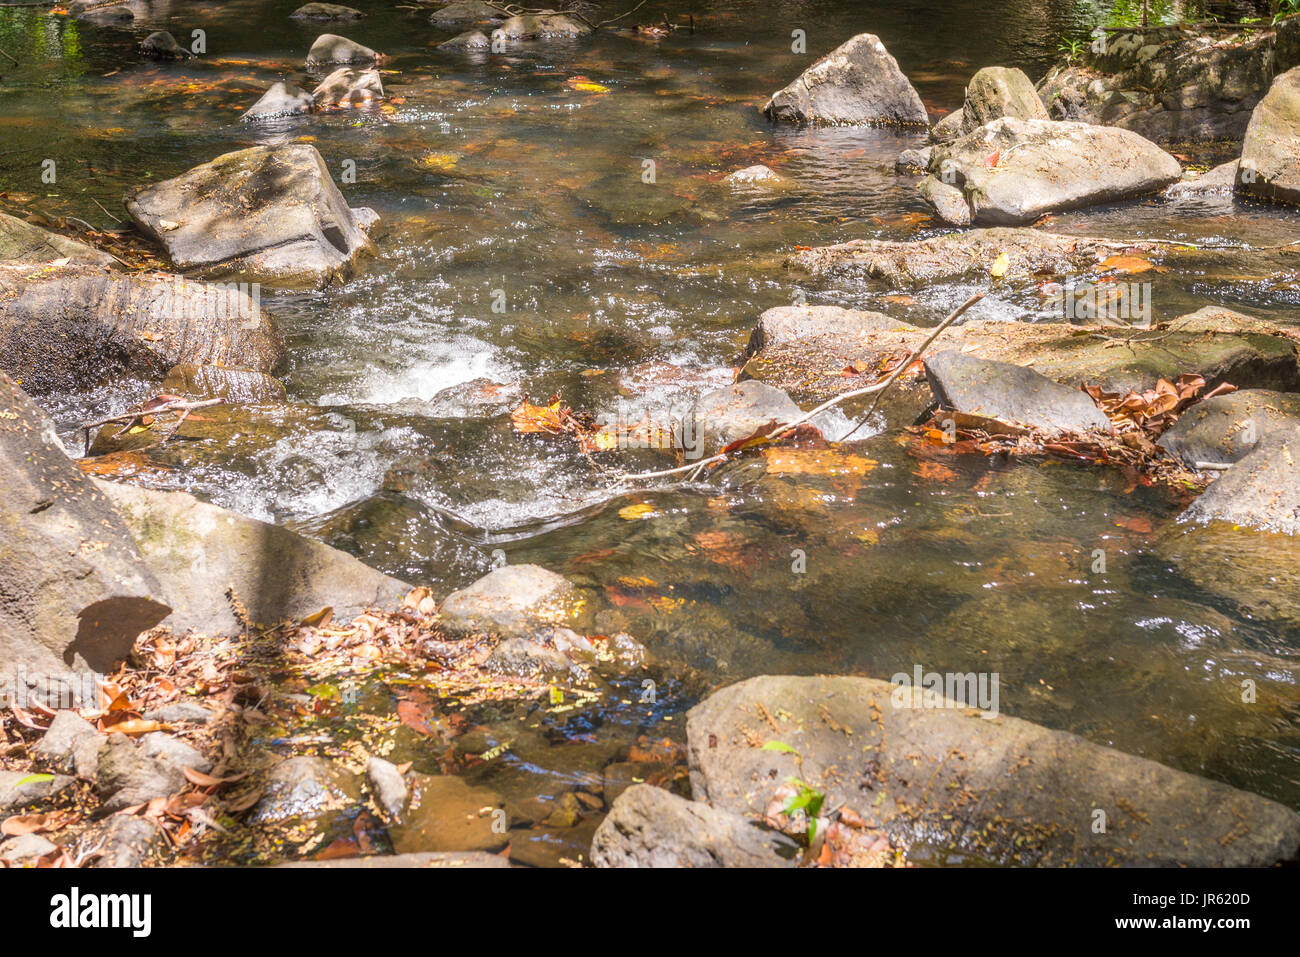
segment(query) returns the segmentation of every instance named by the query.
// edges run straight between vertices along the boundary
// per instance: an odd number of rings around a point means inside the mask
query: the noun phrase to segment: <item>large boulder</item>
[[[1259,442],[1279,432],[1300,427],[1300,395],[1264,390],[1247,389],[1213,397],[1197,403],[1181,415],[1177,422],[1160,436],[1157,444],[1195,470],[1202,465],[1223,466],[1239,461],[1251,452]]]
[[[207,274],[236,274],[250,280],[323,284],[334,276],[350,272],[361,255],[375,250],[333,181],[320,153],[308,144],[285,146],[261,146],[225,154],[185,173],[142,190],[125,204],[137,227],[160,244],[177,266]]]
[[[991,121],[1004,117],[1011,117],[1024,120],[1050,120],[1048,113],[1027,75],[1019,69],[995,66],[980,69],[969,82],[961,112],[961,133],[967,133]]]
[[[1255,108],[1245,135],[1236,181],[1239,189],[1250,195],[1292,205],[1300,205],[1300,67],[1295,67],[1275,78],[1267,94]]]
[[[505,20],[510,16],[498,6],[479,0],[457,0],[439,8],[431,14],[430,21],[435,25],[444,27],[454,25]]]
[[[930,178],[940,185],[960,190],[965,208],[959,216],[939,205],[935,209],[951,221],[963,220],[979,226],[1026,225],[1046,214],[1134,198],[1164,189],[1181,178],[1181,166],[1174,157],[1134,132],[1079,123],[1003,118],[981,126],[950,144],[936,146],[931,157]]]
[[[1179,517],[1184,520],[1204,523],[1219,521],[1242,527],[1256,528],[1293,535],[1300,534],[1300,428],[1292,423],[1289,427],[1270,432],[1246,455],[1214,481]]]
[[[269,625],[303,618],[329,606],[340,621],[352,618],[369,607],[393,604],[410,590],[410,586],[370,568],[353,557],[284,529],[205,503],[184,492],[164,492],[99,481],[98,486],[124,517],[147,564],[174,610],[169,623],[177,632],[190,628],[209,634],[238,634],[244,629],[231,607],[237,600],[253,623]]]
[[[9,377],[0,375],[0,534],[0,682],[8,682],[24,671],[38,687],[38,696],[83,698],[87,683],[75,677],[74,672],[108,672],[129,653],[139,634],[157,624],[172,610],[159,599],[161,589],[110,500],[68,458],[49,420]]]
[[[478,633],[495,635],[505,639],[530,638],[540,631],[558,628],[584,628],[591,618],[588,603],[573,585],[562,576],[536,565],[523,564],[502,566],[472,584],[449,595],[440,608],[440,619],[443,627],[453,634],[466,635]]]
[[[117,262],[112,256],[81,242],[44,229],[7,214],[0,212],[0,262],[40,264],[66,260],[71,263],[116,268]]]
[[[310,95],[316,109],[325,110],[340,107],[355,107],[368,105],[384,99],[384,92],[379,71],[374,69],[360,70],[344,67],[329,74]]]
[[[95,386],[123,373],[160,376],[177,363],[221,364],[269,372],[280,363],[284,349],[280,336],[248,286],[207,283],[163,274],[127,274],[84,265],[42,269],[0,265],[0,369],[21,380],[26,390],[34,394]]]
[[[690,710],[686,719],[692,794],[716,808],[757,819],[777,790],[793,777],[824,794],[825,812],[848,807],[897,845],[924,845],[986,863],[1040,866],[1267,866],[1295,860],[1300,851],[1300,814],[1273,801],[1018,719],[962,706],[974,702],[921,694],[924,689],[867,678],[761,676],[724,688]]]
[[[920,97],[878,37],[864,32],[854,37],[809,67],[791,84],[773,94],[761,109],[771,121],[809,125],[901,125],[920,126],[928,124],[928,114]]]
[[[634,784],[619,796],[595,833],[591,849],[591,862],[595,867],[689,868],[746,867],[793,867],[798,865],[802,849],[782,833],[762,828],[741,815],[685,799],[663,789],[645,784]]]

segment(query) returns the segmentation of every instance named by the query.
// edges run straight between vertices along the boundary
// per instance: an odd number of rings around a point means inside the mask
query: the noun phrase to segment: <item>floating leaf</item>
[[[1009,256],[1006,252],[1002,252],[995,259],[990,269],[990,274],[992,278],[997,279],[1003,278],[1009,270],[1010,266],[1010,260]]]
[[[619,510],[619,517],[625,520],[634,520],[652,517],[657,514],[654,506],[646,503],[627,506]]]

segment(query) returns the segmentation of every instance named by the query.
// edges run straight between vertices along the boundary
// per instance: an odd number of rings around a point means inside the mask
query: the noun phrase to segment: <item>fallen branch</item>
[[[177,422],[171,429],[156,445],[161,445],[172,436],[192,411],[224,403],[222,398],[195,401],[180,399],[173,399],[153,407],[128,412],[81,424],[79,428],[83,433],[85,445],[85,454],[89,454],[91,430],[106,425],[116,423],[124,423],[124,427],[114,434],[114,438],[121,434],[146,416],[155,416],[168,412],[181,412]]]

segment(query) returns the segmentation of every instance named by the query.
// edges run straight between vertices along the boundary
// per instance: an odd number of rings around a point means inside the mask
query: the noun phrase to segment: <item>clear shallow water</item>
[[[986,64],[1019,65],[1037,79],[1076,20],[1069,4],[1031,4],[991,18],[981,4],[700,3],[695,29],[658,41],[615,35],[492,58],[434,51],[447,36],[420,15],[372,5],[370,18],[339,31],[386,53],[384,80],[394,111],[351,112],[242,127],[236,118],[277,78],[308,85],[300,61],[320,28],[284,18],[295,5],[234,2],[151,6],[157,15],[127,31],[0,10],[0,45],[22,59],[0,85],[2,202],[107,225],[126,192],[231,150],[257,144],[312,142],[337,174],[352,160],[357,182],[340,184],[351,204],[380,212],[379,257],[341,287],[263,296],[289,337],[289,410],[241,410],[207,441],[170,447],[157,458],[173,470],[142,478],[308,532],[442,594],[483,574],[499,547],[512,562],[533,561],[574,577],[602,606],[601,628],[634,632],[692,689],[645,719],[610,709],[593,718],[615,736],[680,727],[680,709],[711,684],[766,671],[892,673],[913,669],[1000,671],[1003,710],[1300,805],[1296,640],[1221,607],[1158,561],[1148,546],[1182,504],[1110,473],[1064,465],[1010,468],[876,436],[849,451],[868,463],[828,476],[814,463],[739,462],[701,486],[618,491],[568,443],[514,436],[506,413],[521,397],[560,394],[576,411],[683,410],[697,392],[728,382],[759,312],[796,298],[881,310],[915,322],[934,322],[974,290],[961,282],[903,291],[848,281],[797,284],[780,263],[795,248],[864,237],[917,239],[940,232],[893,159],[925,136],[873,130],[772,131],[756,107],[815,57],[862,29],[880,34],[935,113],[957,105],[968,76]],[[1295,214],[1230,201],[1134,204],[1060,216],[1051,228],[1084,234],[1267,246],[1295,238]],[[1221,265],[1157,274],[1152,299],[1157,319],[1216,302],[1293,324],[1300,279],[1286,262],[1225,257]],[[157,383],[122,383],[99,394],[48,398],[64,429],[155,391]],[[195,25],[207,30],[208,55],[177,65],[140,61],[132,44],[154,27],[184,38]],[[726,188],[725,173],[761,161],[794,184],[776,195]],[[993,293],[976,314],[1033,317],[1042,304],[1030,293]],[[1260,683],[1260,704],[1243,709],[1237,695],[1243,676]],[[807,29],[809,57],[790,54],[790,32]],[[39,162],[58,158],[59,183],[41,184]],[[649,4],[635,20],[654,21],[677,7]],[[625,460],[632,471],[664,462],[647,452]],[[1093,549],[1106,548],[1109,572],[1090,572]],[[650,518],[620,517],[629,504],[653,504]],[[655,161],[656,183],[641,182],[644,160]],[[806,555],[806,572],[792,571],[796,548]]]

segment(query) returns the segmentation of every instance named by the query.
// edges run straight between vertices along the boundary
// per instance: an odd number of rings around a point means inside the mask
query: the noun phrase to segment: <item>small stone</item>
[[[379,807],[390,820],[400,819],[409,797],[409,790],[403,777],[395,765],[381,758],[371,756],[367,762],[366,773],[372,792]]]
[[[151,732],[142,738],[140,744],[143,754],[156,758],[178,768],[188,768],[204,773],[211,771],[213,764],[202,753],[188,744],[170,735],[160,732]]]
[[[50,766],[65,773],[71,772],[75,766],[75,755],[78,744],[88,739],[96,739],[100,737],[99,732],[88,722],[79,716],[75,710],[67,709],[58,711],[42,739],[32,751],[36,756],[43,759]]]
[[[53,798],[73,785],[74,778],[64,775],[33,774],[28,772],[0,771],[0,811],[16,812]]]
[[[96,786],[102,800],[103,809],[110,812],[145,803],[155,798],[168,797],[186,787],[187,781],[180,769],[158,759],[145,755],[137,744],[125,735],[111,734],[107,745],[99,752]]]
[[[57,845],[40,835],[36,834],[26,834],[9,839],[0,844],[0,860],[12,864],[33,860],[42,857],[51,852],[57,850]]]
[[[211,711],[193,702],[181,701],[166,706],[160,709],[156,709],[145,712],[143,716],[147,719],[169,724],[180,724],[184,723],[201,724],[206,724],[212,720],[214,716]]]

